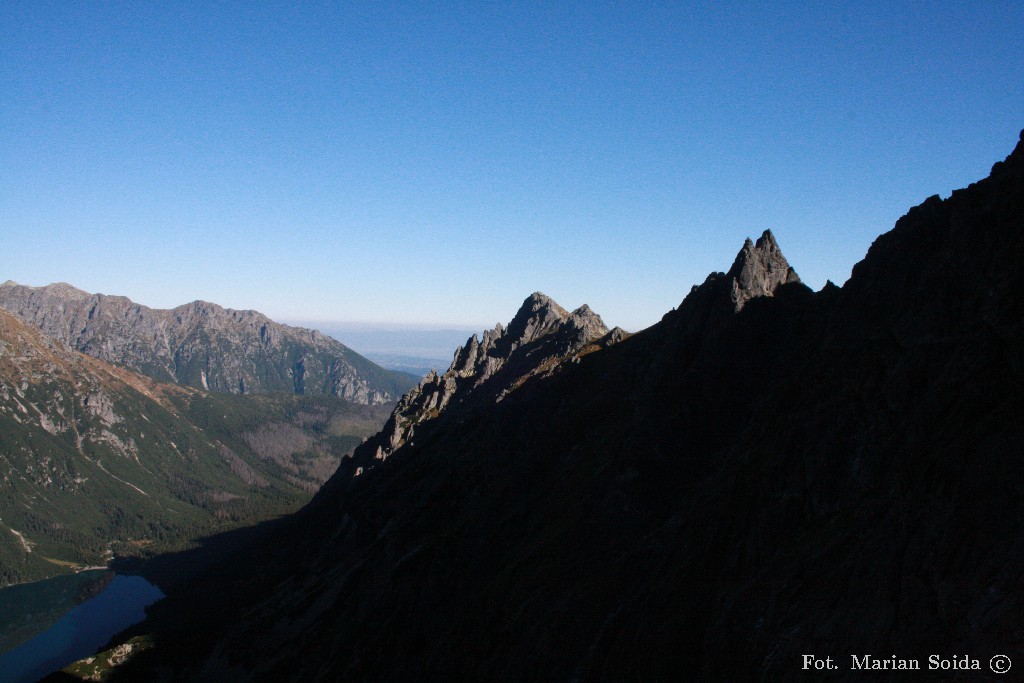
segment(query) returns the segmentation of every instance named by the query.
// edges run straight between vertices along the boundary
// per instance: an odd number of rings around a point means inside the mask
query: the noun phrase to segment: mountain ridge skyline
[[[388,335],[409,332],[431,335],[452,335],[461,340],[465,338],[457,335],[472,334],[493,325],[493,320],[500,317],[499,313],[483,321],[464,322],[430,321],[375,320],[319,316],[269,315],[258,306],[240,308],[224,305],[208,297],[201,296],[182,303],[166,306],[151,306],[135,298],[129,293],[110,294],[103,292],[90,292],[65,280],[55,280],[41,284],[30,284],[9,278],[0,283],[0,287],[21,287],[33,290],[49,290],[72,293],[80,299],[84,295],[128,300],[131,304],[141,306],[156,312],[169,312],[195,305],[207,304],[230,313],[254,314],[268,318],[281,325],[303,330],[310,330],[329,337],[347,346],[342,329],[356,334],[365,333]],[[655,324],[657,319],[642,327],[628,328],[621,325],[612,325],[633,333]],[[774,231],[770,228],[762,228],[752,234],[760,234],[759,241],[766,233],[774,239]],[[752,243],[756,240],[747,233],[738,235],[739,241]],[[389,353],[393,349],[386,347],[374,349],[369,353]],[[524,291],[540,293],[543,288],[527,287]],[[830,278],[822,281],[822,288],[834,280]],[[558,296],[551,296],[551,300],[559,300]]]
[[[710,3],[603,6],[583,13],[559,6],[308,6],[226,7],[191,4],[179,12],[122,2],[81,7],[25,3],[0,8],[0,60],[8,89],[1,138],[7,152],[0,203],[0,233],[13,236],[0,258],[0,276],[35,285],[64,279],[90,291],[124,293],[156,309],[204,298],[238,310],[257,309],[272,317],[485,325],[514,309],[527,293],[540,289],[560,301],[587,301],[611,325],[635,331],[653,324],[684,290],[732,256],[738,237],[772,228],[811,287],[843,282],[877,233],[927,189],[942,196],[983,175],[1021,125],[1024,10],[1018,3],[965,4],[941,0],[925,5],[715,7]]]
[[[122,680],[236,677],[297,680],[442,678],[448,680],[791,680],[801,674],[802,653],[893,652],[908,659],[935,652],[966,653],[981,662],[1015,647],[1023,589],[1017,579],[1024,545],[1009,541],[1022,507],[1021,423],[1022,299],[1017,269],[1024,247],[1024,130],[1013,150],[989,175],[942,200],[933,195],[905,212],[872,246],[843,286],[812,290],[800,281],[770,232],[744,244],[729,270],[712,272],[657,324],[598,350],[562,345],[570,313],[539,294],[528,297],[510,323],[473,337],[443,375],[429,376],[400,402],[384,430],[357,448],[307,506],[200,582],[177,586],[140,629],[165,645],[124,668]],[[828,672],[838,680],[862,679],[856,666]]]
[[[153,377],[208,390],[233,393],[284,391],[297,394],[326,393],[358,403],[383,404],[393,400],[412,383],[410,376],[381,368],[336,340],[314,330],[283,325],[254,310],[235,310],[200,299],[171,309],[152,309],[123,296],[90,293],[63,282],[40,287],[28,287],[9,280],[0,285],[0,306],[75,349]]]

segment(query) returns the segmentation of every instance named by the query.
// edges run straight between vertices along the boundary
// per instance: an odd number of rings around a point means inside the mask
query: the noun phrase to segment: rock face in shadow
[[[530,379],[552,374],[597,343],[606,346],[625,337],[621,329],[613,336],[598,315],[585,305],[569,313],[547,295],[536,292],[526,299],[507,327],[497,324],[493,329],[484,332],[480,341],[475,334],[456,350],[450,368],[442,376],[432,371],[401,399],[382,431],[362,445],[341,467],[331,488],[374,467],[411,440],[417,427],[433,421],[450,408],[457,411],[465,404],[485,405],[499,401]]]
[[[446,376],[457,383],[446,407],[359,476],[343,468],[288,528],[237,559],[229,579],[208,577],[159,607],[149,627],[161,635],[162,648],[124,673],[123,681],[160,675],[267,680],[792,680],[801,676],[804,653],[834,658],[836,680],[863,680],[864,672],[851,669],[851,655],[918,659],[927,670],[929,654],[969,656],[986,668],[992,654],[1019,652],[1024,548],[1017,521],[1024,516],[1024,347],[1019,263],[1024,262],[1024,142],[984,181],[913,209],[875,242],[846,285],[815,292],[800,284],[769,233],[744,246],[729,272],[713,274],[657,325],[604,348],[594,341],[554,371],[484,389],[533,344],[569,324],[564,312],[531,299],[511,324],[462,349]],[[478,385],[500,344],[516,349]]]
[[[156,379],[219,392],[246,394],[282,391],[298,394],[323,394],[336,396],[355,403],[376,405],[393,401],[412,384],[412,377],[382,369],[321,332],[276,323],[258,312],[227,309],[201,300],[169,310],[151,309],[123,297],[87,293],[62,282],[40,287],[28,287],[9,281],[0,285],[0,306],[52,337],[87,355],[123,366]]]

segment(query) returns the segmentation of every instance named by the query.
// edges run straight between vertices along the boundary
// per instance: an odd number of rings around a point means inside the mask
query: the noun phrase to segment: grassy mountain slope
[[[383,407],[359,406],[327,396],[264,395],[248,397],[214,394],[159,382],[65,348],[6,312],[0,311],[0,584],[15,583],[106,562],[113,555],[132,555],[179,547],[201,535],[293,511],[334,470],[340,458],[384,419]]]

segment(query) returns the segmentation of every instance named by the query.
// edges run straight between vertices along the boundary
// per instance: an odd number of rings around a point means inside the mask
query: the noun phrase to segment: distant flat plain
[[[481,334],[485,328],[463,328],[419,326],[397,324],[387,325],[382,324],[329,321],[285,320],[286,324],[316,329],[330,336],[383,367],[425,376],[432,368],[442,373],[450,365],[456,348],[464,344],[472,334]]]

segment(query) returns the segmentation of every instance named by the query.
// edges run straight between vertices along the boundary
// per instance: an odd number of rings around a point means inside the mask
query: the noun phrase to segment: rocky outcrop
[[[585,304],[570,313],[544,293],[536,292],[526,299],[507,327],[497,324],[493,329],[483,332],[480,338],[475,334],[464,345],[457,348],[449,369],[440,375],[432,371],[401,399],[381,432],[358,449],[350,460],[346,460],[337,477],[358,476],[387,458],[411,438],[418,426],[435,419],[450,407],[468,403],[498,402],[533,377],[549,375],[577,357],[588,345],[597,343],[604,348],[625,337],[626,333],[619,328],[610,332],[598,315]]]
[[[27,287],[8,280],[0,286],[0,306],[51,336],[88,355],[120,365],[155,378],[213,391],[244,394],[283,391],[299,394],[328,394],[361,404],[377,405],[393,401],[412,384],[410,377],[380,368],[321,332],[279,324],[255,311],[225,309],[215,304],[198,301],[169,310],[151,309],[123,297],[88,293],[61,282],[43,287]]]
[[[772,296],[778,287],[785,284],[800,282],[799,277],[783,255],[771,231],[767,229],[755,243],[748,238],[725,277],[731,282],[730,299],[738,313],[751,298],[765,296]]]

